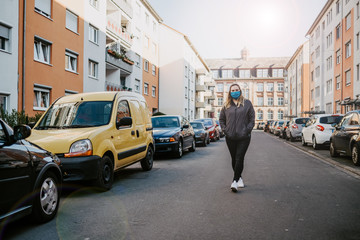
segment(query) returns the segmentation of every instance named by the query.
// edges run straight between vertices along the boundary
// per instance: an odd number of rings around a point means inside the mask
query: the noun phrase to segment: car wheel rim
[[[354,163],[357,163],[358,159],[358,152],[356,146],[354,146],[352,152],[352,159]]]
[[[152,151],[153,150],[149,149],[147,158],[149,166],[150,165],[152,165],[153,159],[152,155],[153,157]]]
[[[182,155],[182,145],[180,141],[179,143],[179,147],[178,151],[180,156]]]
[[[111,170],[108,164],[105,164],[103,168],[103,178],[105,182],[109,182],[111,178]]]
[[[41,206],[43,210],[46,214],[51,215],[56,209],[58,201],[58,194],[56,185],[53,179],[51,178],[47,178],[43,183],[40,190],[40,198]]]
[[[313,138],[313,148],[316,148],[316,140],[317,139]]]

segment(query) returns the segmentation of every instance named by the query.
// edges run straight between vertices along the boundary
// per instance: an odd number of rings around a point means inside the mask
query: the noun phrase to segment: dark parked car
[[[205,118],[201,119],[196,119],[193,121],[198,121],[202,122],[209,132],[211,141],[212,140],[215,141],[220,139],[220,135],[219,126],[214,118]]]
[[[282,138],[284,138],[285,140],[286,136],[286,130],[289,126],[290,121],[289,120],[285,120],[283,125],[281,126],[280,131],[279,137]]]
[[[196,143],[199,144],[200,144],[205,147],[210,143],[209,131],[207,130],[203,124],[204,123],[198,122],[190,122],[190,123],[194,130],[195,134]]]
[[[265,124],[264,128],[264,132],[270,132],[270,127],[273,122],[273,120],[268,120]]]
[[[1,195],[0,200],[0,226],[3,227],[7,223],[23,216],[31,214],[37,222],[45,222],[51,220],[56,214],[58,210],[60,198],[60,190],[62,179],[62,175],[60,167],[60,161],[58,157],[47,151],[36,146],[25,140],[31,133],[30,127],[24,125],[20,126],[15,126],[13,130],[0,118],[0,191]]]
[[[225,136],[225,134],[220,125],[219,120],[216,120],[216,123],[219,129],[220,137],[221,138]]]
[[[189,149],[189,151],[194,152],[196,148],[195,139],[195,135],[194,131],[192,127],[187,119],[179,115],[166,115],[153,117],[152,116],[153,135],[155,142],[155,153],[174,153],[176,157],[181,158],[185,149]]]
[[[347,113],[342,119],[339,124],[336,125],[333,133],[330,139],[330,153],[332,157],[336,157],[341,153],[351,157],[354,164],[358,166],[360,165],[360,110],[355,110],[357,111],[352,111]]]
[[[279,136],[281,133],[281,128],[285,122],[286,121],[280,120],[279,121],[278,120],[274,126],[273,133],[275,136]]]

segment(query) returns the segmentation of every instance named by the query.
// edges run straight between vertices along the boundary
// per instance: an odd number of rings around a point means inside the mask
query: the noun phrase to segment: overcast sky
[[[240,57],[241,50],[246,46],[250,52],[250,57],[275,57],[292,56],[298,47],[307,40],[305,35],[328,0],[212,0],[148,0],[157,13],[160,15],[164,23],[188,36],[195,47],[203,58],[233,58]]]

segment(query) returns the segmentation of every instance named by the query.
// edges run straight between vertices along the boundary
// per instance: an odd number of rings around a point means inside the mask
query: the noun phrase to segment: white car
[[[330,145],[330,138],[335,128],[333,127],[338,123],[339,123],[343,116],[343,114],[319,114],[317,115],[313,115],[302,130],[302,145],[305,146],[308,144],[312,145],[314,149],[319,149],[320,145]]]

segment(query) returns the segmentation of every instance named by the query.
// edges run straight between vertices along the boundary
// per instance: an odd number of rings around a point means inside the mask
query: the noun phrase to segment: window
[[[250,70],[245,70],[245,78],[250,78]]]
[[[336,64],[340,64],[341,60],[340,51],[340,49],[336,51]]]
[[[278,77],[283,77],[283,69],[279,69],[278,72]]]
[[[357,71],[356,72],[356,80],[359,81],[360,79],[359,73],[360,75],[359,70],[359,64],[357,64],[356,67]]]
[[[331,79],[327,81],[326,84],[326,93],[328,93],[332,92],[332,79]]]
[[[233,70],[222,70],[222,78],[233,78]]]
[[[268,77],[268,69],[257,69],[257,77]]]
[[[284,91],[284,83],[278,83],[277,86],[278,87],[277,91],[282,92]]]
[[[89,4],[95,8],[98,9],[98,6],[99,0],[89,0]]]
[[[149,16],[146,12],[145,14],[145,22],[148,27],[149,25]]]
[[[311,81],[314,81],[314,71],[312,71],[311,74]]]
[[[89,24],[89,39],[90,41],[95,43],[98,44],[98,29],[95,27]]]
[[[326,59],[327,69],[328,70],[332,69],[332,56],[331,56]]]
[[[156,97],[156,87],[154,86],[152,86],[152,97]]]
[[[66,28],[76,33],[78,33],[78,16],[71,12],[67,9],[66,12]]]
[[[7,111],[8,109],[8,95],[2,94],[0,94],[0,109],[4,110],[2,111]]]
[[[267,83],[267,91],[269,92],[273,92],[274,90],[274,83]]]
[[[336,113],[340,113],[341,111],[341,103],[342,102],[338,101],[336,103]]]
[[[320,55],[320,46],[318,46],[315,51],[316,53],[316,57],[317,59]]]
[[[311,100],[315,99],[314,98],[314,89],[312,89],[311,92]]]
[[[154,75],[155,77],[156,73],[156,67],[153,63],[152,66],[152,75]]]
[[[4,25],[0,24],[0,49],[3,50],[7,51],[11,50],[9,48],[10,41],[9,43],[10,35],[10,28]]]
[[[359,40],[359,31],[356,35],[356,49],[359,50],[359,43],[360,45]]]
[[[346,43],[345,46],[345,57],[348,58],[351,56],[351,41],[350,41]]]
[[[316,98],[320,96],[320,87],[319,86],[315,88],[315,96]]]
[[[315,73],[317,79],[320,75],[320,66],[318,66],[317,68],[316,66]]]
[[[346,17],[345,22],[346,20],[346,30],[350,29],[351,25],[351,11]]]
[[[359,6],[359,2],[357,2],[356,7],[356,19],[359,19],[360,17],[360,13],[359,10],[360,12]]]
[[[224,98],[220,97],[218,99],[218,106],[222,106],[223,104],[223,99]]]
[[[185,87],[185,96],[186,100],[188,96],[188,89],[186,85]]]
[[[337,25],[336,30],[336,39],[339,39],[341,35],[341,25],[339,25],[341,24]]]
[[[258,106],[263,106],[264,105],[263,98],[264,97],[257,97],[257,100]]]
[[[116,123],[119,123],[122,118],[127,117],[131,117],[131,114],[128,102],[125,100],[121,100],[123,101],[120,101],[117,109],[116,118]],[[120,128],[130,127],[130,125],[128,126],[121,126]]]
[[[185,76],[187,79],[188,75],[188,68],[189,67],[185,66]]]
[[[332,42],[332,32],[330,32],[326,38],[327,42],[327,48],[329,48],[331,46]]]
[[[144,83],[144,94],[148,95],[149,85],[148,83]]]
[[[65,69],[72,72],[77,72],[77,62],[78,54],[67,50],[65,52]]]
[[[257,91],[259,92],[263,92],[264,90],[263,89],[263,85],[264,87],[263,83],[257,83]]]
[[[89,76],[96,78],[98,78],[98,63],[94,61],[90,60],[89,61]]]
[[[45,16],[50,18],[51,16],[51,0],[35,0],[35,11]]]
[[[278,69],[273,69],[272,72],[272,77],[278,77]]]
[[[273,118],[273,111],[272,110],[268,110],[268,120],[272,120]]]
[[[140,62],[141,58],[140,60],[140,55],[136,54],[135,55],[135,66],[140,68]]]
[[[50,100],[50,90],[51,88],[48,89],[46,88],[35,87],[34,90],[34,94],[33,109],[36,110],[41,110],[45,111],[49,106]]]
[[[273,104],[273,97],[268,97],[268,104],[266,105],[272,106]]]
[[[219,78],[219,74],[218,70],[212,70],[212,74],[213,78],[216,78],[214,79]]]
[[[223,92],[223,86],[225,86],[221,83],[222,84],[217,84],[217,92]]]
[[[351,70],[347,70],[345,73],[345,82],[346,86],[350,85],[351,83]]]
[[[149,62],[146,60],[144,60],[144,70],[148,72],[149,70]]]
[[[249,99],[249,89],[245,89],[244,92],[245,90],[244,97],[247,99]]]
[[[135,80],[134,86],[135,90],[134,88],[135,92],[140,93],[140,80],[136,79]]]
[[[340,7],[341,9],[340,1],[340,0],[336,2],[336,15],[340,13]]]
[[[284,98],[282,97],[278,97],[278,105],[280,106],[284,105]]]
[[[316,37],[315,35],[316,39],[318,39],[320,35],[320,26],[318,26],[315,32]]]
[[[281,119],[279,120],[283,119],[284,115],[284,114],[283,110],[279,110],[278,113],[278,119]]]
[[[340,75],[339,75],[337,76],[336,77],[336,90],[339,90],[341,86],[341,82]]]
[[[263,120],[263,112],[260,108],[257,112],[257,120]]]
[[[50,51],[51,43],[47,42],[46,41],[35,37],[34,42],[34,59],[41,62],[50,64]]]

